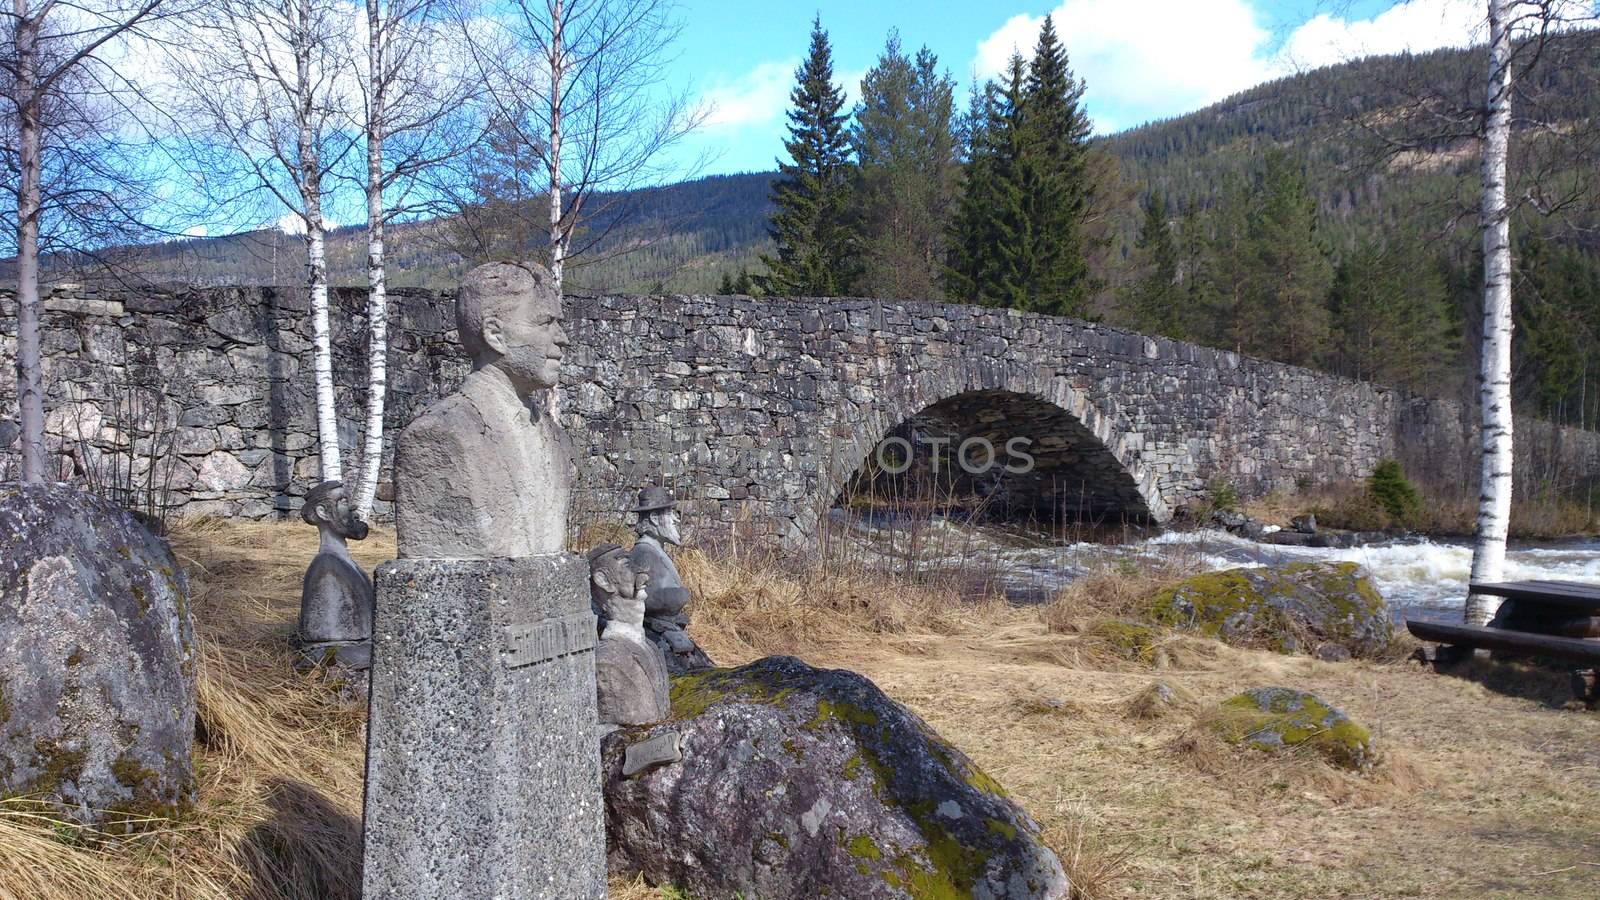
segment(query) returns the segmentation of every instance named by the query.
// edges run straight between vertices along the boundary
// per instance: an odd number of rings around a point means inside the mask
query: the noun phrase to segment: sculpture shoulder
[[[460,445],[485,432],[486,425],[481,412],[471,400],[462,394],[456,393],[448,395],[431,405],[402,430],[397,446],[402,447],[408,444],[448,442]]]
[[[371,580],[368,574],[350,561],[331,553],[322,552],[316,555],[307,569],[303,581],[305,586],[332,581],[371,591]]]

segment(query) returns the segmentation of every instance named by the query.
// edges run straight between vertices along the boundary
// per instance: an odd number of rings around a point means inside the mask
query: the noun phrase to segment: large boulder
[[[1216,715],[1210,720],[1214,728],[1228,742],[1269,752],[1276,752],[1308,747],[1335,765],[1359,771],[1369,769],[1376,759],[1370,732],[1313,694],[1281,687],[1268,687],[1245,692],[1223,701]]]
[[[33,799],[52,814],[85,824],[123,831],[152,816],[172,816],[193,802],[191,752],[196,708],[195,652],[184,577],[167,545],[124,509],[65,484],[0,485],[0,682],[0,796]]]
[[[1371,657],[1386,650],[1394,632],[1389,606],[1361,567],[1353,562],[1329,563],[1298,562],[1276,566],[1232,569],[1199,574],[1155,593],[1151,601],[1153,618],[1166,625],[1195,629],[1234,645],[1261,647],[1291,654],[1312,653],[1328,645],[1338,645],[1357,657]]]
[[[740,668],[678,676],[673,683],[673,720],[614,733],[602,745],[609,860],[615,874],[643,873],[648,880],[706,900],[740,897],[785,900],[804,898],[1065,898],[1070,886],[1055,854],[1039,841],[1039,826],[966,756],[939,738],[920,718],[890,699],[861,675],[841,670],[817,670],[792,657],[770,657]],[[627,747],[672,730],[680,735],[682,759],[630,777],[623,775]]]

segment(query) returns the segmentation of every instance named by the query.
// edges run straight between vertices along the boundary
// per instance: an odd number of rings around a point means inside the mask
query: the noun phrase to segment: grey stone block
[[[587,591],[588,565],[571,553],[515,559],[457,560],[401,559],[378,568],[365,801],[364,898],[482,898],[571,900],[605,897],[605,861],[593,653],[596,631]]]

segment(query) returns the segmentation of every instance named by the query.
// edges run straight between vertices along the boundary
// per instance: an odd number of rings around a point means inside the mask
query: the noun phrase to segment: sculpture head
[[[499,262],[478,266],[463,276],[457,296],[457,323],[461,342],[473,360],[475,370],[493,367],[503,371],[521,395],[527,397],[537,390],[555,386],[568,339],[561,325],[561,302],[549,272],[532,262],[510,263]]]
[[[601,544],[588,553],[591,570],[591,601],[596,611],[610,622],[642,627],[645,611],[647,574],[636,572],[625,550],[617,544]]]
[[[351,506],[342,481],[325,481],[311,488],[306,494],[301,511],[303,520],[322,529],[331,531],[343,539],[362,540],[368,535],[368,525],[357,516]]]
[[[678,545],[681,539],[678,527],[679,519],[675,500],[664,487],[650,486],[641,490],[638,502],[632,511],[638,516],[634,531],[639,535],[653,537],[665,544]]]

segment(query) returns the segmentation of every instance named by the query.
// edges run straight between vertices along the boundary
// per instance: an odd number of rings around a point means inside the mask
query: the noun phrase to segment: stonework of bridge
[[[886,437],[947,440],[950,450],[977,436],[998,447],[1023,437],[1032,470],[1000,479],[998,465],[962,487],[991,487],[1024,513],[1163,521],[1222,481],[1245,495],[1362,478],[1386,455],[1443,473],[1470,473],[1471,425],[1459,404],[1075,320],[948,304],[882,301],[650,296],[571,296],[564,305],[571,339],[559,410],[573,442],[579,473],[575,520],[616,521],[639,485],[660,482],[673,488],[702,532],[730,529],[804,541]],[[91,469],[126,449],[128,385],[154,385],[176,405],[170,495],[181,514],[271,515],[294,509],[317,472],[309,334],[303,294],[288,289],[218,288],[182,291],[60,292],[48,300],[44,323],[48,419],[65,471]],[[392,294],[389,427],[392,433],[464,375],[448,295],[402,289]],[[336,382],[346,453],[358,446],[365,377],[364,294],[335,291]],[[1600,471],[1600,436],[1519,421],[1521,445],[1549,457],[1540,471],[1590,483]],[[0,448],[15,453],[15,396],[0,396]],[[10,370],[15,318],[0,319],[0,364]]]

